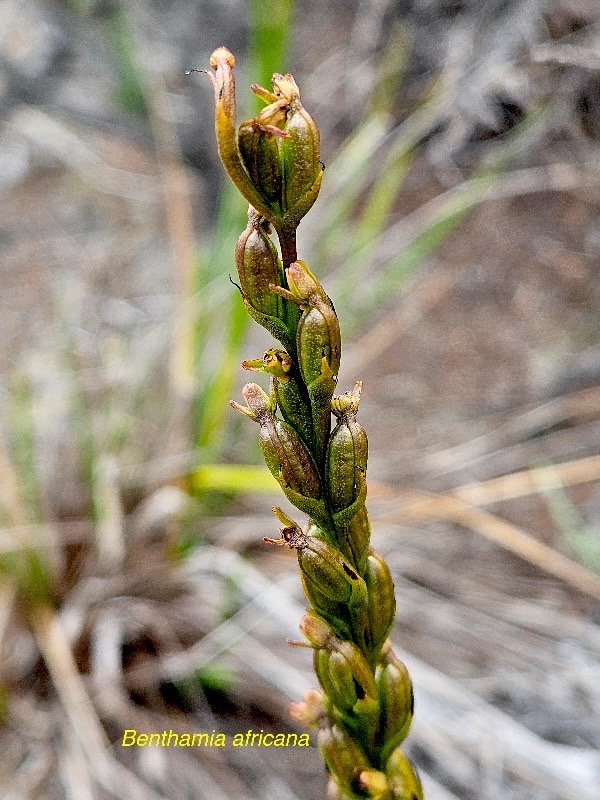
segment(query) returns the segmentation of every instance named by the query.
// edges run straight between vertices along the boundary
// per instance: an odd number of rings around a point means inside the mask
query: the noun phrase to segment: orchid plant
[[[396,617],[393,580],[384,559],[370,547],[370,522],[366,507],[367,434],[357,420],[362,384],[343,394],[336,394],[341,355],[340,329],[335,309],[317,277],[297,255],[296,229],[316,200],[323,176],[317,126],[301,104],[299,89],[291,75],[273,74],[271,91],[254,84],[251,88],[266,104],[257,116],[237,126],[233,54],[222,46],[211,55],[209,74],[214,87],[216,132],[219,154],[228,175],[249,204],[248,223],[237,244],[235,254],[241,297],[251,317],[270,332],[279,345],[269,348],[261,358],[244,361],[242,367],[270,375],[269,392],[252,382],[242,389],[245,406],[231,400],[232,406],[260,425],[259,441],[267,465],[290,503],[309,518],[303,529],[279,507],[272,508],[281,525],[278,539],[265,538],[264,542],[286,546],[297,551],[301,580],[310,607],[299,626],[307,641],[293,643],[312,648],[320,691],[311,690],[292,709],[293,717],[317,730],[317,741],[329,774],[329,800],[422,800],[423,792],[417,772],[400,747],[409,731],[414,705],[411,680],[405,665],[395,656],[388,638]],[[270,235],[276,230],[281,256]]]

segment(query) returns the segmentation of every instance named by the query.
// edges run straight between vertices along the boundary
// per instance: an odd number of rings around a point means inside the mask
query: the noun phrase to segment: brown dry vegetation
[[[326,789],[316,749],[207,748],[197,751],[120,748],[122,730],[292,731],[287,705],[315,683],[308,651],[288,648],[304,606],[294,560],[258,544],[276,528],[267,512],[277,495],[193,492],[189,474],[205,457],[189,436],[194,377],[180,357],[190,321],[230,297],[228,255],[209,289],[191,294],[186,265],[197,240],[204,249],[214,223],[216,186],[222,181],[213,150],[210,87],[182,79],[186,66],[204,66],[212,47],[227,42],[245,63],[245,3],[125,3],[133,21],[149,122],[114,103],[114,71],[101,24],[106,3],[89,3],[90,16],[76,16],[69,3],[39,3],[0,2],[1,129],[0,134],[1,367],[0,528],[0,797],[21,799],[168,798],[319,800]],[[393,638],[414,679],[418,707],[407,747],[423,775],[428,800],[593,800],[600,794],[600,279],[599,262],[600,21],[594,0],[515,0],[511,3],[386,2],[318,3],[298,0],[290,64],[322,131],[326,178],[319,204],[303,225],[302,252],[322,276],[316,242],[344,178],[332,166],[373,90],[386,46],[401,25],[411,42],[406,74],[386,122],[389,140],[418,105],[433,74],[445,76],[443,97],[418,138],[416,153],[387,224],[340,315],[347,331],[341,387],[364,380],[361,419],[370,437],[369,488],[375,547],[385,554],[395,577],[399,617]],[[541,117],[470,215],[371,311],[359,308],[397,255],[430,223],[434,210],[505,144],[516,122],[542,110]],[[224,461],[255,461],[251,431],[230,419],[218,454]],[[330,249],[324,283],[336,303],[350,258],[338,240]],[[21,555],[42,554],[51,582],[40,603]],[[208,375],[225,330],[213,319],[203,367]],[[242,356],[258,353],[265,340],[252,331]],[[374,176],[386,150],[383,144],[369,163]]]

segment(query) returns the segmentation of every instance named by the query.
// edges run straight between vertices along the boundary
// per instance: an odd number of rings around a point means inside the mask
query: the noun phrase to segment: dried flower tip
[[[309,610],[302,618],[299,625],[300,630],[313,646],[317,648],[322,648],[327,646],[335,636],[333,628],[313,611]]]
[[[280,530],[280,539],[263,538],[264,543],[279,545],[286,545],[293,549],[298,549],[306,546],[306,537],[297,523],[286,514],[280,507],[275,506],[271,509],[283,526]]]
[[[304,696],[302,703],[292,703],[289,710],[291,717],[311,727],[317,726],[321,726],[326,723],[328,712],[328,704],[323,694],[314,689],[308,689]]]
[[[351,414],[355,415],[358,411],[363,384],[363,381],[357,381],[355,387],[350,391],[338,396],[333,397],[331,404],[331,410],[336,417],[340,417],[346,414]]]
[[[235,401],[231,400],[230,404],[234,409],[239,411],[247,416],[252,420],[260,423],[273,412],[273,403],[271,398],[257,384],[249,383],[244,386],[242,390],[242,395],[246,401],[247,407],[242,406]]]
[[[226,47],[219,47],[210,56],[210,66],[213,72],[208,73],[214,88],[215,106],[215,127],[219,156],[230,178],[247,201],[264,216],[274,222],[276,217],[265,199],[253,184],[242,161],[238,147],[238,139],[236,129],[236,104],[234,71],[235,61],[233,54]]]

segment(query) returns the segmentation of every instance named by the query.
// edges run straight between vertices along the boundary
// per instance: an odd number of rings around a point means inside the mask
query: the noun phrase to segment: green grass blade
[[[263,466],[212,463],[200,466],[190,474],[190,481],[194,489],[198,491],[251,492],[269,492],[279,490],[279,485],[268,470]]]
[[[294,4],[293,0],[252,0],[250,7],[250,33],[249,64],[252,81],[270,90],[272,74],[276,72],[283,73],[287,71],[288,42],[291,27]],[[264,103],[256,98],[255,106],[256,110],[263,107]]]
[[[194,349],[199,388],[195,402],[193,439],[209,458],[218,458],[226,427],[229,409],[228,403],[238,374],[241,348],[249,322],[249,318],[235,288],[231,287],[230,297],[225,308],[220,306],[214,314],[206,316],[195,324]],[[293,6],[292,0],[254,0],[250,8],[250,40],[248,73],[258,82],[269,87],[272,73],[284,70]],[[233,186],[228,183],[222,190],[215,235],[212,246],[199,257],[196,286],[200,297],[209,282],[219,276],[225,281],[230,274],[236,280],[233,253],[235,242],[246,225],[246,205]],[[219,358],[207,358],[208,349],[215,346],[215,330],[222,335]],[[248,103],[250,96],[248,92],[240,101]],[[208,376],[205,365],[213,364]]]

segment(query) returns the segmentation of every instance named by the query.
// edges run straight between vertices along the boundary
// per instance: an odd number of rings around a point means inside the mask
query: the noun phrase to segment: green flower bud
[[[279,143],[282,156],[284,184],[284,208],[293,215],[296,208],[309,196],[313,203],[317,196],[321,173],[319,131],[313,120],[301,104],[299,90],[292,76],[276,74],[273,77],[273,86],[275,94],[285,98],[288,102],[287,118],[284,127],[287,136]]]
[[[400,748],[396,748],[388,759],[385,770],[388,780],[388,784],[392,793],[393,800],[423,800],[423,789],[417,771],[409,760],[404,754]]]
[[[321,593],[332,600],[354,607],[364,607],[366,600],[366,587],[364,582],[352,566],[340,553],[337,549],[324,538],[302,534],[298,539],[289,542],[289,546],[298,550],[298,558],[301,571],[306,578],[309,584],[314,584]]]
[[[275,225],[279,232],[283,229],[293,231],[317,198],[323,173],[319,155],[319,130],[301,104],[299,90],[291,75],[273,74],[273,93],[255,85],[250,88],[268,104],[255,118],[242,123],[236,135],[236,104],[234,71],[235,59],[228,49],[221,47],[214,51],[210,59],[210,77],[214,87],[215,99],[215,126],[220,157],[231,179],[250,204]]]
[[[235,253],[236,263],[242,297],[247,310],[256,322],[267,329],[290,353],[295,353],[297,324],[299,319],[299,311],[297,305],[273,291],[273,286],[282,284],[285,280],[281,263],[278,257],[276,248],[269,235],[269,222],[250,205],[248,212],[248,225],[238,240]]]
[[[309,689],[305,694],[302,702],[290,704],[289,714],[292,718],[310,727],[320,726],[326,723],[329,710],[329,705],[324,695],[314,689]]]
[[[277,216],[282,216],[283,211],[281,205],[283,182],[283,169],[278,146],[278,140],[288,135],[276,125],[285,121],[285,111],[279,108],[279,115],[266,113],[266,109],[257,117],[242,124],[239,129],[238,136],[238,144],[243,163],[253,183],[273,209]]]
[[[393,580],[388,566],[383,558],[372,549],[368,555],[364,577],[368,592],[367,601],[367,612],[369,620],[371,639],[371,645],[374,650],[378,650],[385,641],[394,625],[396,612],[396,605]]]
[[[271,285],[281,285],[283,281],[283,273],[275,245],[269,236],[270,223],[250,206],[248,213],[248,225],[237,241],[235,254],[237,270],[244,299],[255,310],[263,314],[279,318],[283,316],[282,311],[283,307],[282,298],[272,291]]]
[[[288,488],[296,494],[306,498],[320,498],[321,490],[318,472],[311,455],[296,432],[285,422],[275,417],[274,410],[274,401],[256,384],[248,384],[241,390],[248,407],[242,406],[234,401],[230,401],[231,406],[260,424],[260,435],[259,442],[266,462],[271,472],[284,489]]]
[[[377,702],[378,690],[371,668],[358,647],[351,641],[340,639],[330,625],[310,610],[301,620],[300,629],[315,649],[315,669],[325,692],[337,707],[344,710],[351,710],[358,701],[362,701],[361,712],[368,703],[371,711],[373,704]]]
[[[314,655],[314,669],[322,689],[334,706],[344,712],[350,712],[357,701],[358,697],[349,665],[339,653],[331,653],[324,649],[316,649]]]
[[[352,628],[352,621],[350,618],[348,607],[344,604],[332,599],[318,589],[315,583],[308,579],[305,574],[301,571],[300,576],[304,593],[313,609],[332,627],[336,635],[346,640],[351,639],[353,635]]]
[[[348,507],[356,500],[359,489],[359,472],[364,476],[367,466],[368,446],[366,433],[356,419],[362,386],[362,382],[358,381],[353,391],[335,398],[331,402],[332,411],[338,419],[336,426],[330,436],[327,448],[326,469],[328,480],[328,494],[332,509],[336,512]]]
[[[319,731],[317,739],[319,749],[333,778],[341,790],[353,790],[358,787],[358,778],[361,772],[368,770],[371,766],[365,754],[362,750],[340,726],[334,724],[323,728]]]
[[[414,697],[412,683],[406,667],[393,653],[390,647],[383,653],[377,673],[377,684],[379,688],[379,694],[381,713],[378,739],[382,748],[382,760],[385,761],[390,753],[407,737],[414,713]]]
[[[296,351],[299,368],[310,397],[313,425],[316,437],[317,454],[319,462],[323,456],[331,425],[331,400],[336,385],[341,355],[341,342],[339,324],[335,311],[330,301],[319,282],[304,262],[296,260],[286,271],[286,275],[289,291],[277,286],[272,287],[276,293],[298,304],[303,312],[296,330]]]
[[[309,325],[304,333],[307,339],[305,347],[301,347],[302,331],[298,330],[298,348],[300,368],[307,387],[320,378],[322,371],[321,361],[325,357],[329,370],[337,377],[341,355],[341,343],[339,325],[333,306],[323,288],[304,261],[295,261],[285,270],[289,291],[276,284],[271,287],[275,292],[299,305],[304,313],[300,325],[309,312],[314,311]]]
[[[299,625],[300,630],[309,641],[311,646],[318,649],[327,647],[335,638],[335,630],[313,610],[309,610],[302,618]]]
[[[257,189],[275,206],[282,218],[296,226],[313,204],[319,192],[323,171],[319,153],[320,147],[318,128],[301,104],[299,89],[292,76],[275,73],[272,80],[273,93],[256,85],[252,86],[253,91],[269,105],[255,118],[242,125],[238,139],[239,149],[246,168]]]
[[[298,549],[298,557],[300,568],[310,583],[315,584],[316,588],[328,598],[350,606],[364,606],[366,599],[366,587],[364,582],[352,566],[339,552],[336,548],[324,539],[316,537],[309,537]]]
[[[348,544],[354,562],[360,574],[365,574],[367,560],[367,556],[371,534],[370,519],[365,505],[346,523],[338,524],[336,526],[340,534]]]

